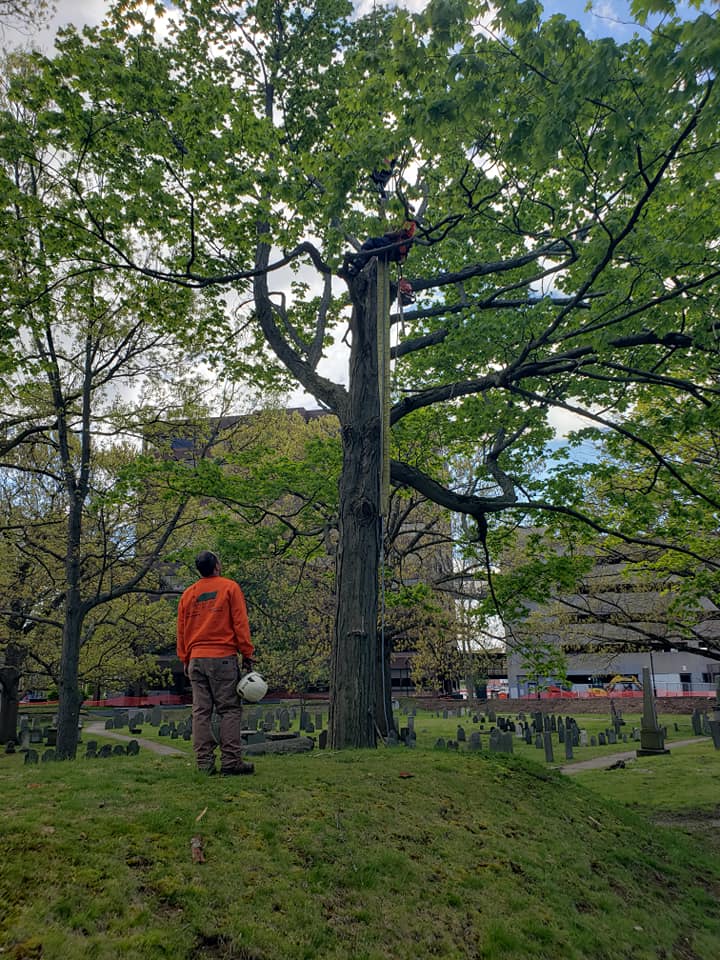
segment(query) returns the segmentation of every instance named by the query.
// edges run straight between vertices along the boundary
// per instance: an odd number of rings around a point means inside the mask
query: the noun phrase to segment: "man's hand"
[[[242,657],[242,669],[244,673],[251,672],[253,669],[253,660],[247,657]]]

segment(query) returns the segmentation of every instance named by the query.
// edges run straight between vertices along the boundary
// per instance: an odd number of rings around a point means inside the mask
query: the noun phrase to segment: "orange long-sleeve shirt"
[[[177,655],[186,666],[192,657],[221,658],[239,653],[244,657],[251,658],[254,650],[250,637],[250,631],[245,600],[241,589],[235,581],[221,576],[204,577],[191,586],[183,593],[179,602],[177,624]]]

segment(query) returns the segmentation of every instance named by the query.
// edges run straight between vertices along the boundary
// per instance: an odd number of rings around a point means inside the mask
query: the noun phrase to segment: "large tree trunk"
[[[381,442],[380,402],[378,388],[378,350],[376,330],[376,263],[374,259],[351,284],[351,295],[354,303],[350,365],[349,404],[341,420],[343,463],[340,485],[340,505],[335,638],[331,662],[331,689],[329,743],[332,748],[375,747],[378,576],[381,530],[380,516]]]
[[[17,737],[18,694],[21,671],[17,666],[7,664],[0,669],[0,744],[6,744],[10,741],[15,741]]]
[[[77,609],[67,609],[66,614],[63,635],[62,651],[59,675],[59,693],[57,739],[57,759],[72,759],[76,756],[78,740],[78,724],[82,700],[79,685],[78,675],[80,654],[81,618]]]

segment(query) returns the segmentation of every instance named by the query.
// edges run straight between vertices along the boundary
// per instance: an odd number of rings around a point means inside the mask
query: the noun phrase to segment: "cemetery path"
[[[559,771],[566,774],[573,774],[587,770],[602,769],[607,768],[619,762],[637,759],[635,750],[631,750],[594,758],[587,760],[561,766]],[[697,737],[691,739],[666,742],[669,750],[702,742],[708,738]]]
[[[151,752],[161,755],[170,756],[186,756],[184,752],[174,747],[139,737],[129,736],[105,729],[104,723],[100,722],[94,722],[89,724],[84,728],[85,732],[124,742],[128,742],[131,740],[137,740],[138,744]]]

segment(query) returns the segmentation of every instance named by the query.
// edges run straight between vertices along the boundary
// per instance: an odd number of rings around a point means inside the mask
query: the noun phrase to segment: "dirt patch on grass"
[[[658,825],[680,830],[702,841],[703,845],[720,855],[720,807],[713,810],[699,810],[689,809],[676,812],[672,811],[663,811],[651,816],[652,822]]]

